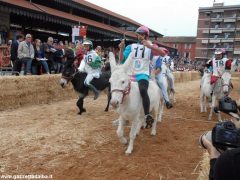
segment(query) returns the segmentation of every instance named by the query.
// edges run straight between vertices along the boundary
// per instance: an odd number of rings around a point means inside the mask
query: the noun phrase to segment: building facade
[[[195,59],[196,43],[196,37],[185,36],[173,37],[174,36],[170,37],[171,36],[167,37],[168,36],[161,38],[160,37],[159,41],[164,44],[170,47],[177,49],[177,56],[187,58],[185,59],[193,60]]]
[[[226,6],[222,3],[214,3],[212,7],[200,7],[199,10],[198,24],[197,33],[196,58],[196,59],[200,60],[205,61],[213,57],[214,51],[218,48],[225,48],[229,58],[240,58],[240,5]]]

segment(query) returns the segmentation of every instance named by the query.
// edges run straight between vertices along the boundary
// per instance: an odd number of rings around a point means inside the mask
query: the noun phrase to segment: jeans
[[[169,96],[168,95],[166,86],[164,86],[163,81],[163,77],[166,75],[162,73],[160,73],[156,76],[156,80],[157,84],[159,87],[162,93],[165,103],[168,102],[169,102]]]
[[[32,73],[33,75],[37,75],[38,73],[39,65],[42,65],[45,71],[45,73],[49,73],[49,70],[48,65],[46,61],[40,61],[40,62],[33,66],[32,67]]]
[[[29,74],[31,74],[32,60],[31,58],[22,58],[21,61],[23,65],[24,63],[24,75]]]

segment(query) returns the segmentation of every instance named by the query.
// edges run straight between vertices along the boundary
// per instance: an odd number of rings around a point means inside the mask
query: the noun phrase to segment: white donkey
[[[143,109],[141,96],[139,90],[137,82],[131,82],[129,77],[127,73],[132,62],[132,52],[126,61],[123,65],[116,65],[115,57],[113,53],[109,52],[109,56],[112,74],[110,79],[112,96],[110,104],[115,108],[117,108],[117,112],[118,112],[120,116],[118,120],[119,120],[119,126],[118,124],[117,134],[119,138],[121,143],[127,144],[127,140],[124,136],[124,120],[132,121],[130,133],[130,139],[128,147],[125,153],[127,154],[131,154],[133,150],[133,146],[136,136],[139,132],[144,120],[144,113]],[[150,111],[153,115],[155,119],[151,131],[151,135],[156,135],[156,125],[159,117],[158,117],[160,102],[160,90],[155,82],[150,81],[149,83],[148,92],[150,100]]]
[[[208,120],[211,120],[212,118],[212,114],[217,101],[223,97],[224,95],[228,95],[230,93],[231,87],[231,74],[229,71],[225,71],[222,75],[215,83],[214,87],[213,88],[211,84],[210,86],[211,74],[212,73],[207,73],[205,72],[201,80],[201,85],[200,100],[200,104],[201,112],[207,112],[207,108],[206,97],[209,99],[213,98],[212,99],[211,108],[209,115]],[[218,115],[218,120],[221,121],[221,116],[219,112]]]
[[[231,72],[235,72],[237,69],[239,72],[240,68],[240,59],[234,59],[232,63],[231,64]]]

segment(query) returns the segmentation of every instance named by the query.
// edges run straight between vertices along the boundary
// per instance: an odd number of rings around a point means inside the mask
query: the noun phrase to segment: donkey
[[[141,97],[138,86],[137,82],[131,82],[128,73],[129,67],[132,62],[132,52],[126,61],[123,65],[116,65],[115,56],[110,51],[109,55],[112,74],[110,79],[111,87],[111,105],[116,109],[120,116],[118,120],[119,120],[119,126],[118,124],[117,134],[119,138],[121,143],[127,144],[127,140],[124,136],[124,121],[127,120],[132,121],[131,128],[129,136],[130,140],[127,150],[125,152],[127,155],[132,153],[133,149],[133,145],[137,134],[139,133],[140,129],[144,122],[144,114],[143,110]],[[159,111],[160,101],[161,96],[159,88],[155,82],[150,81],[149,84],[148,92],[150,100],[150,110],[153,115],[155,119],[151,131],[151,135],[156,135],[156,126],[158,118],[162,118],[158,115]]]
[[[86,112],[86,109],[83,107],[84,99],[88,94],[89,88],[84,85],[84,81],[87,75],[86,73],[80,72],[78,70],[74,64],[74,60],[72,59],[67,59],[65,67],[63,69],[62,76],[60,81],[60,85],[64,88],[71,80],[71,82],[75,91],[79,94],[79,98],[76,104],[77,105],[79,109],[79,113],[77,114],[81,115],[84,112]],[[111,72],[110,71],[106,71],[101,74],[100,78],[96,79],[95,77],[92,82],[92,83],[97,89],[101,91],[107,89],[107,93],[108,99],[107,105],[105,109],[105,111],[108,111],[109,107],[110,99],[111,99],[110,86],[109,80]]]
[[[232,73],[236,71],[237,69],[239,72],[240,68],[240,59],[234,59],[231,65],[231,71]]]
[[[206,96],[209,100],[212,97],[211,109],[209,115],[208,120],[211,120],[212,118],[212,114],[217,101],[223,97],[224,95],[228,95],[229,94],[232,87],[231,86],[231,74],[229,71],[225,71],[221,76],[215,83],[214,87],[213,88],[211,84],[210,86],[211,74],[212,73],[207,73],[205,72],[201,80],[201,85],[200,100],[200,104],[201,112],[207,112],[206,100]],[[218,120],[221,121],[221,116],[219,112],[218,115]]]

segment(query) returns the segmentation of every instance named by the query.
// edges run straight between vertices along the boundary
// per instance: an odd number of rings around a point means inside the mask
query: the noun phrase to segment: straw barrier
[[[73,90],[71,83],[69,83],[68,87],[64,88],[64,89],[59,85],[60,75],[42,75],[40,76],[4,76],[0,77],[0,111],[10,109],[12,109],[24,106],[36,104],[43,104],[50,103],[62,100],[77,98],[77,94]],[[183,82],[200,79],[199,72],[174,72],[175,82]]]

